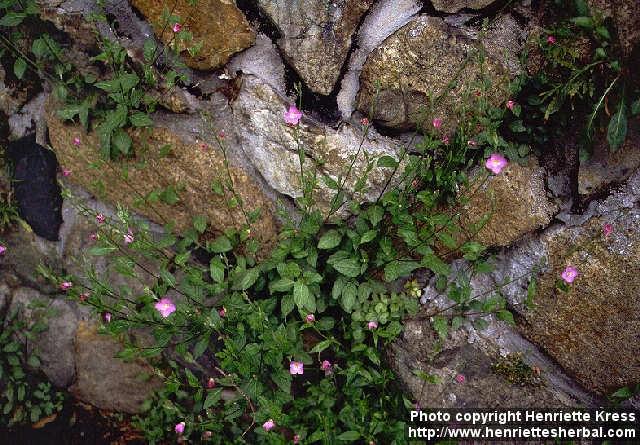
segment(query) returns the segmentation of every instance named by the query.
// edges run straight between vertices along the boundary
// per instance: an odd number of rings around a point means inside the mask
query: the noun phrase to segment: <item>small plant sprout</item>
[[[570,284],[576,279],[579,274],[578,270],[575,267],[571,266],[567,266],[561,274],[561,278],[568,284]]]
[[[509,162],[501,155],[497,153],[493,153],[487,160],[485,164],[486,168],[496,175],[500,173]]]

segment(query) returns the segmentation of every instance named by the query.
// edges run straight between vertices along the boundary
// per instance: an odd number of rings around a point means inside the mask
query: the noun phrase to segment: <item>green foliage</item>
[[[28,324],[17,309],[3,315],[0,320],[0,325],[3,326],[0,337],[0,425],[9,427],[19,424],[36,422],[41,418],[62,410],[63,394],[54,390],[50,383],[34,372],[40,367],[40,359],[32,347],[28,348],[26,344],[32,344],[40,333],[47,329],[42,318]]]

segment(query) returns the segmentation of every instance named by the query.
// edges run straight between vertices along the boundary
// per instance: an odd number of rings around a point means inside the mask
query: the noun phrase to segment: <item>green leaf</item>
[[[231,290],[245,290],[251,287],[257,280],[259,276],[260,271],[258,267],[248,269],[240,273],[234,280],[234,284]]]
[[[209,344],[209,337],[206,333],[196,344],[194,347],[193,352],[193,356],[196,360],[197,359],[205,352]]]
[[[581,16],[588,16],[590,15],[589,10],[589,8],[586,1],[584,0],[575,0],[575,7],[578,15]]]
[[[394,158],[390,156],[381,156],[377,162],[377,167],[396,168],[398,165],[398,161]]]
[[[203,405],[203,409],[207,409],[217,404],[221,398],[222,388],[218,388],[208,392],[204,402]]]
[[[608,128],[607,138],[610,148],[615,152],[624,143],[627,133],[627,121],[624,103],[621,104],[618,111],[611,118]]]
[[[441,316],[435,316],[432,321],[432,325],[434,329],[438,334],[443,341],[447,338],[448,328],[448,321],[445,317]]]
[[[232,245],[230,240],[226,236],[222,235],[217,237],[214,241],[208,244],[208,248],[214,253],[222,253],[227,252],[232,250]]]
[[[427,268],[436,274],[446,276],[450,275],[450,267],[445,263],[438,257],[433,253],[429,253],[422,258],[421,262],[422,266]]]
[[[510,311],[506,310],[501,310],[497,312],[497,318],[501,320],[506,322],[511,325],[515,325],[515,323],[513,315]]]
[[[27,65],[26,61],[22,58],[21,57],[16,59],[14,63],[13,70],[15,75],[18,79],[22,79],[26,70],[27,66]]]
[[[103,256],[108,254],[116,250],[117,250],[117,248],[113,246],[103,246],[105,247],[95,246],[97,247],[93,247],[88,250],[88,254],[94,256]]]
[[[361,271],[360,263],[357,258],[354,258],[345,251],[338,251],[332,255],[327,259],[327,263],[334,267],[338,272],[346,276],[354,278],[360,275],[360,269]]]
[[[384,269],[384,279],[386,282],[390,282],[402,277],[406,276],[410,274],[416,269],[420,267],[419,263],[415,261],[402,260],[394,260],[387,264]]]
[[[26,18],[27,14],[25,13],[10,12],[3,16],[0,20],[0,26],[13,27],[19,25]]]
[[[370,230],[362,234],[362,235],[360,239],[360,245],[367,243],[373,240],[377,236],[378,232],[377,230]]]
[[[193,225],[196,230],[201,234],[205,232],[207,225],[207,221],[206,217],[201,215],[198,215],[193,218]]]
[[[337,230],[332,229],[326,232],[320,239],[318,243],[318,249],[332,249],[338,246],[342,239],[343,235]]]
[[[294,309],[295,305],[292,295],[286,295],[282,297],[281,302],[281,311],[283,316],[285,317]]]
[[[121,128],[117,128],[114,132],[111,139],[112,146],[119,152],[127,156],[130,153],[132,145],[132,140],[128,133]]]
[[[361,435],[359,432],[351,430],[352,431],[347,431],[337,436],[336,439],[342,441],[354,441],[360,439]]]
[[[225,271],[225,267],[224,265],[219,257],[214,257],[210,262],[210,273],[213,280],[218,283],[222,283],[224,281]]]
[[[147,113],[137,112],[129,116],[129,119],[132,126],[137,127],[148,127],[153,125],[153,122]]]
[[[591,17],[583,16],[581,17],[574,17],[570,19],[573,23],[580,27],[587,29],[589,29],[593,28],[594,24],[593,20]]]
[[[341,304],[343,308],[347,313],[351,313],[355,305],[357,298],[357,287],[355,283],[351,281],[347,282],[342,289],[341,300]]]
[[[310,353],[319,353],[323,351],[329,347],[332,343],[333,342],[331,339],[327,339],[322,341],[318,343],[311,349]]]
[[[278,292],[288,292],[293,287],[294,283],[293,279],[287,278],[282,278],[277,280],[276,280],[269,283],[269,288],[271,293]]]
[[[631,106],[631,113],[634,117],[635,116],[640,114],[640,99],[638,99],[634,101]]]
[[[299,309],[305,309],[311,312],[315,312],[316,308],[316,304],[315,297],[311,293],[307,285],[300,281],[296,281],[294,285],[294,290],[293,294],[294,302]]]
[[[367,209],[367,213],[369,220],[374,228],[375,227],[376,227],[382,219],[384,215],[384,210],[381,206],[375,205]]]

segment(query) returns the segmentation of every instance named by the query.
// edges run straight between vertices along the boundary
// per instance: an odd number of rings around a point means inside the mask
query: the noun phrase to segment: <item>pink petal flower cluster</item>
[[[154,304],[155,309],[158,311],[163,318],[166,318],[174,312],[176,311],[176,307],[172,300],[166,297],[164,297]]]
[[[307,323],[312,323],[316,321],[315,316],[314,314],[307,314],[305,318],[305,319]]]
[[[284,119],[286,124],[294,126],[298,124],[301,119],[303,114],[302,113],[295,105],[291,105],[287,111],[285,111],[284,115]]]
[[[103,314],[103,319],[106,323],[110,323],[111,321],[112,316],[111,313],[107,312],[106,312],[104,313]]]
[[[609,223],[605,223],[607,224],[604,224],[602,229],[603,231],[604,236],[607,237],[613,232],[613,225]]]
[[[332,365],[330,361],[326,360],[324,360],[321,364],[320,368],[323,372],[324,371],[326,377],[332,373]]]
[[[210,377],[207,382],[207,388],[214,388],[216,386],[216,382],[214,378],[212,377]]]
[[[457,374],[455,377],[456,382],[461,384],[466,382],[466,377],[462,374]]]
[[[295,444],[299,444],[300,442],[300,436],[297,434],[296,433],[293,437],[293,443]]]
[[[81,145],[81,141],[79,137],[74,137],[73,141],[73,145],[77,147]]]
[[[432,124],[435,129],[440,129],[442,125],[443,122],[441,118],[435,118],[432,120]]]
[[[67,177],[71,175],[72,171],[69,169],[63,169],[62,171],[62,175],[65,177]]]
[[[550,34],[547,38],[547,43],[551,45],[555,44],[556,42],[557,41],[555,36],[551,35]]]
[[[74,283],[67,281],[60,283],[60,286],[59,286],[62,291],[66,291],[72,288]]]
[[[106,220],[106,218],[104,214],[100,213],[99,212],[96,216],[96,222],[99,224],[101,224],[105,222]]]
[[[515,106],[515,102],[512,100],[508,100],[506,104],[506,106],[509,110],[513,111]]]
[[[182,29],[182,25],[179,23],[175,23],[172,28],[173,32],[176,33],[180,32]]]
[[[221,318],[224,318],[226,315],[226,309],[225,307],[221,307],[223,308],[219,309],[218,313]]]
[[[184,433],[185,427],[186,425],[184,421],[182,421],[175,425],[175,430],[176,434],[181,435]]]
[[[579,274],[578,270],[575,267],[571,266],[567,266],[561,274],[561,278],[567,283],[569,284],[573,282],[577,277]]]
[[[292,361],[290,363],[290,373],[291,375],[295,375],[297,374],[302,375],[304,372],[304,365],[302,362]]]
[[[369,126],[370,124],[370,123],[369,119],[365,117],[361,119],[361,124],[364,126]]]
[[[369,321],[367,325],[367,328],[370,330],[374,330],[378,328],[378,323],[375,321]]]
[[[486,168],[495,174],[499,174],[502,170],[509,162],[501,155],[497,153],[493,153],[487,160],[485,164]]]
[[[262,425],[264,430],[266,431],[270,431],[271,430],[275,427],[275,421],[274,423],[273,419],[269,419]]]
[[[7,249],[4,245],[0,245],[0,255],[4,255],[6,253]]]
[[[133,233],[131,229],[128,229],[127,235],[126,233],[124,236],[124,242],[127,246],[128,245],[134,242],[134,237]]]

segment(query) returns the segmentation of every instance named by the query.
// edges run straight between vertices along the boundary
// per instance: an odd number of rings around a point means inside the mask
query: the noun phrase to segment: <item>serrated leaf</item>
[[[316,304],[315,297],[311,293],[307,285],[300,281],[296,281],[294,284],[293,298],[296,306],[301,309],[305,309],[311,312],[315,312],[316,308]]]
[[[26,61],[22,58],[21,57],[16,59],[14,63],[13,70],[15,75],[18,79],[22,79],[26,70],[27,66],[27,65]]]
[[[390,156],[382,156],[378,159],[377,164],[378,167],[389,168],[396,168],[398,165],[398,161],[394,158]]]
[[[497,318],[501,320],[506,322],[511,325],[514,325],[515,323],[513,315],[510,311],[506,310],[501,310],[497,312]]]
[[[354,441],[360,439],[361,435],[359,432],[355,431],[347,431],[337,436],[336,439],[342,441]]]
[[[10,12],[3,16],[0,20],[0,26],[9,27],[14,27],[22,23],[22,21],[26,18],[27,14],[25,13]]]
[[[221,235],[213,241],[208,244],[208,248],[214,253],[222,253],[227,252],[232,250],[232,245],[230,240],[225,236]]]
[[[432,324],[433,328],[443,341],[447,338],[448,330],[448,321],[445,317],[441,316],[437,316],[433,318]]]
[[[103,256],[108,254],[116,250],[117,250],[117,248],[113,246],[105,246],[103,247],[99,246],[95,246],[97,247],[93,247],[88,250],[88,254],[94,256]]]
[[[151,119],[148,114],[140,112],[134,112],[129,118],[132,126],[137,127],[148,127],[153,125],[153,121]]]
[[[222,283],[224,281],[225,273],[225,267],[220,258],[215,256],[210,262],[210,273],[213,280],[218,283]]]
[[[352,311],[355,305],[357,298],[357,287],[355,283],[349,280],[344,286],[342,290],[341,297],[341,304],[344,310],[348,313]]]
[[[343,251],[338,251],[332,255],[328,258],[327,263],[329,264],[340,273],[348,277],[354,278],[360,275],[361,268],[360,263],[356,258],[350,256],[347,252]]]
[[[406,276],[410,274],[416,269],[420,267],[419,263],[414,261],[404,260],[394,260],[387,264],[384,269],[384,279],[386,282],[390,282],[402,277]]]
[[[207,221],[206,217],[201,215],[198,215],[193,218],[193,227],[201,234],[205,232],[207,225]]]
[[[373,227],[375,227],[379,224],[382,219],[384,215],[384,210],[381,206],[375,205],[367,209],[367,213],[369,220],[371,223]]]
[[[319,353],[323,351],[329,347],[332,343],[332,340],[328,339],[322,341],[318,343],[311,349],[310,353]]]
[[[234,280],[234,284],[231,290],[245,290],[250,288],[257,280],[259,276],[259,267],[248,269],[240,273],[236,276]]]
[[[207,395],[203,404],[203,409],[207,409],[217,404],[221,398],[222,388],[218,388],[211,391],[208,391]]]
[[[295,282],[290,278],[284,277],[269,283],[269,288],[271,293],[276,292],[287,292],[291,290]]]

